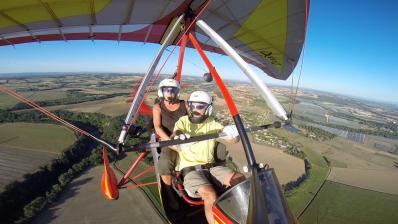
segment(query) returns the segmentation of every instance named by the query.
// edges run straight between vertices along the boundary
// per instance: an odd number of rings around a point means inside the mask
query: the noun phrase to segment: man
[[[188,194],[200,196],[204,201],[205,212],[206,218],[209,223],[214,223],[212,208],[217,196],[216,192],[209,179],[211,178],[226,186],[232,186],[244,180],[244,176],[227,167],[215,164],[214,151],[216,140],[213,139],[192,143],[183,144],[174,148],[179,150],[179,159],[176,169],[184,175],[184,187]],[[235,126],[227,126],[225,127],[216,121],[211,116],[213,110],[212,101],[212,97],[207,93],[203,91],[195,91],[190,96],[188,102],[188,115],[182,117],[176,122],[173,135],[177,138],[184,139],[193,136],[222,132],[226,133],[226,137],[222,137],[229,143],[237,143],[239,140],[239,135]]]
[[[160,82],[158,89],[158,96],[161,101],[153,106],[153,120],[155,132],[161,141],[170,140],[170,135],[172,134],[175,122],[181,117],[187,114],[186,105],[184,100],[180,100],[179,97],[180,85],[175,79],[165,79]],[[174,196],[172,188],[171,173],[174,171],[177,154],[176,152],[166,147],[167,148],[162,148],[158,165],[159,173],[164,184],[170,207],[175,210],[179,209],[178,202]]]

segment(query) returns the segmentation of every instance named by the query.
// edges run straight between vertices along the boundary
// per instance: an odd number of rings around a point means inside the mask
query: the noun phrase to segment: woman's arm
[[[159,104],[155,104],[153,107],[153,122],[155,130],[155,133],[159,136],[161,141],[170,140],[170,138],[163,129],[161,125],[161,110]]]

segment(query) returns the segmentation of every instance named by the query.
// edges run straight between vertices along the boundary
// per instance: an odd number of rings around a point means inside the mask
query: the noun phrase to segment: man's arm
[[[155,104],[153,107],[153,121],[155,132],[160,138],[161,141],[169,140],[171,139],[166,133],[163,129],[161,125],[161,111],[160,106],[159,104]]]

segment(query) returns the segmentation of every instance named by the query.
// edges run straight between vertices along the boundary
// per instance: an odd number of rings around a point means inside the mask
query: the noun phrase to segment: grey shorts
[[[235,172],[231,169],[227,167],[223,166],[217,166],[209,169],[209,173],[207,170],[199,171],[195,170],[188,173],[184,178],[184,187],[186,191],[190,197],[199,198],[201,197],[198,192],[199,188],[205,185],[213,185],[209,178],[211,178],[218,184],[216,185],[222,186],[225,182],[226,178]]]

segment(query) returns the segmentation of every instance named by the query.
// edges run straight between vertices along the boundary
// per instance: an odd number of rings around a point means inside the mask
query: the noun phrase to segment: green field
[[[398,223],[398,215],[397,211],[398,205],[398,196],[363,189],[345,185],[333,182],[327,181],[322,188],[314,200],[299,219],[299,222],[303,224],[316,223],[324,224],[333,223],[360,223],[364,224],[369,223]]]
[[[311,163],[311,169],[309,177],[304,183],[300,185],[300,187],[287,193],[286,196],[289,206],[296,217],[305,209],[305,207],[309,204],[316,193],[320,188],[327,177],[329,170],[326,163],[323,158],[308,149],[305,148],[303,149]]]
[[[151,186],[143,187],[141,188],[149,198],[156,208],[161,209],[161,204],[159,192],[157,185],[149,185]],[[118,162],[118,167],[124,171],[127,171],[138,156],[138,154],[133,152],[129,153],[126,153],[127,156]],[[152,182],[156,181],[155,171],[151,171],[142,177],[136,180],[136,183],[141,184]],[[130,177],[132,177],[143,171],[151,165],[153,165],[153,162],[149,165],[147,161],[141,161],[138,166],[136,170]],[[149,158],[150,154],[146,156]],[[130,189],[125,189],[128,190]],[[136,190],[138,189],[133,189]]]
[[[19,148],[36,151],[40,151],[56,153],[60,153],[74,142],[76,138],[73,132],[66,128],[58,125],[50,124],[28,123],[6,123],[4,124],[0,124],[0,146],[4,146],[16,148]]]
[[[22,95],[35,102],[37,102],[49,100],[55,100],[65,98],[67,97],[67,93],[61,89],[58,89],[54,90],[34,91],[18,92]],[[4,109],[11,108],[21,101],[18,100],[13,97],[2,93],[0,93],[0,109]]]
[[[4,109],[13,107],[13,106],[19,102],[18,100],[10,96],[3,94],[5,93],[0,93],[0,109]]]
[[[280,137],[283,137],[289,139],[289,141],[297,145],[304,146],[300,147],[304,152],[306,154],[306,158],[310,161],[311,167],[309,178],[297,188],[286,193],[285,194],[289,207],[293,213],[296,217],[300,215],[311,201],[326,179],[329,173],[329,168],[324,158],[316,153],[307,146],[307,142],[308,140],[299,135],[290,133],[282,129],[276,129],[272,130]]]

